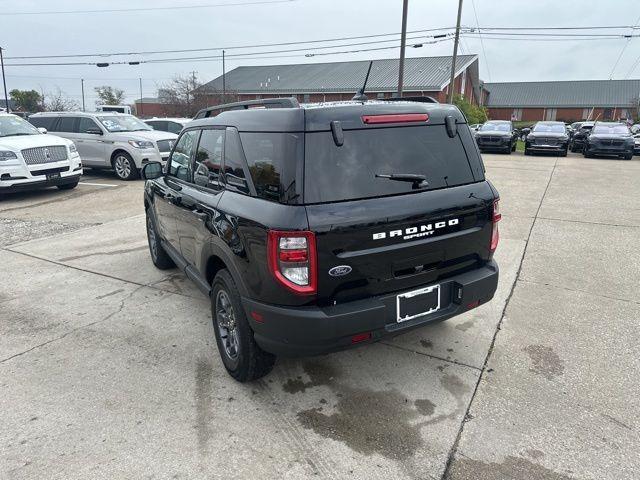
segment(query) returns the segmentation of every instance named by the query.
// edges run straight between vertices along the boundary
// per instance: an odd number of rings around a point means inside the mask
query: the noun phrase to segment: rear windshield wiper
[[[426,180],[426,175],[416,174],[375,174],[375,178],[385,178],[391,180],[397,181],[412,182],[412,188],[415,189],[425,188],[429,186],[429,184]]]

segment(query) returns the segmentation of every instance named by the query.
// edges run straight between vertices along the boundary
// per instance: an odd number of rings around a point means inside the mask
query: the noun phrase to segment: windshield
[[[566,127],[562,124],[549,124],[539,123],[535,125],[533,132],[544,133],[566,133]]]
[[[305,138],[304,198],[306,203],[314,203],[340,201],[410,193],[414,190],[411,182],[395,181],[376,175],[406,174],[423,175],[428,183],[428,189],[446,188],[474,182],[474,177],[460,135],[450,138],[442,126],[414,126],[401,128],[381,128],[344,131],[344,144],[339,147],[335,145],[331,132],[306,133]]]
[[[150,126],[141,121],[133,115],[121,115],[119,116],[97,116],[98,119],[109,132],[124,132],[153,130]]]
[[[22,135],[35,135],[40,133],[35,127],[28,122],[17,116],[11,115],[7,116],[0,116],[0,137],[4,137]]]
[[[487,122],[479,129],[482,131],[497,131],[510,132],[511,129],[509,124],[507,123]]]
[[[592,130],[592,134],[618,134],[629,135],[630,133],[629,129],[626,125],[620,124],[611,125],[601,124],[597,124]]]

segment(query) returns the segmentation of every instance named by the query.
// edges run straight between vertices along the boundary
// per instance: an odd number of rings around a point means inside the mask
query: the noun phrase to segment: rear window
[[[335,145],[331,132],[307,133],[305,139],[305,157],[304,188],[305,203],[332,202],[400,194],[412,192],[412,183],[379,178],[375,174],[423,174],[429,184],[428,189],[451,187],[471,183],[475,181],[460,135],[449,138],[444,125],[433,125],[344,131],[344,144],[340,147]]]

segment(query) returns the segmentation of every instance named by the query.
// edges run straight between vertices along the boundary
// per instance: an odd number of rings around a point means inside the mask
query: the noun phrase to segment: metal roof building
[[[227,92],[232,92],[241,98],[254,96],[272,95],[348,94],[352,96],[363,84],[370,61],[341,62],[256,66],[240,66],[226,73],[225,84]],[[412,92],[436,93],[445,91],[450,81],[451,56],[427,57],[405,58],[404,92]],[[367,85],[367,93],[393,93],[397,91],[399,59],[375,59]],[[479,95],[478,55],[459,55],[456,62],[456,77],[464,75],[475,95]],[[197,92],[201,94],[220,93],[223,88],[222,75],[202,86]]]
[[[628,107],[632,102],[640,97],[640,80],[584,80],[580,81],[515,82],[511,83],[485,83],[484,86],[488,93],[486,104],[489,107],[536,107],[557,108]]]

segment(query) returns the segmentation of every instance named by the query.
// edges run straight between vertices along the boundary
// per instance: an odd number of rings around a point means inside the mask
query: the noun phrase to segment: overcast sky
[[[5,56],[48,55],[166,50],[261,44],[399,32],[401,24],[402,0],[300,0],[269,4],[171,10],[43,15],[7,15],[8,13],[27,12],[149,8],[246,2],[250,0],[72,0],[0,0],[1,43]],[[629,42],[614,73],[614,78],[625,78],[640,55],[640,38],[607,40],[545,42],[484,39],[484,53],[478,38],[463,38],[460,52],[480,54],[480,76],[485,82],[552,80],[607,79],[625,43]],[[88,107],[94,106],[93,86],[108,84],[124,89],[129,103],[139,96],[138,78],[143,77],[143,96],[155,96],[157,87],[175,75],[195,71],[201,80],[208,81],[223,73],[220,60],[133,66],[116,64],[106,68],[79,66],[15,67],[16,60],[6,59],[7,87],[49,92],[59,88],[75,100],[80,101],[80,78],[85,78],[85,89]],[[474,0],[480,27],[495,27],[633,25],[640,16],[640,0],[604,0],[589,2],[574,0]],[[409,0],[408,30],[455,26],[458,1],[454,0]],[[242,65],[280,64],[372,59],[397,57],[399,49],[312,57],[273,58],[261,59],[227,59],[227,70]],[[407,50],[407,56],[451,55],[454,42],[445,42]],[[464,0],[462,24],[471,27],[477,26],[472,0]],[[101,61],[132,60],[201,55],[197,54],[152,55],[106,58]],[[640,64],[630,73],[629,78],[640,78]]]

